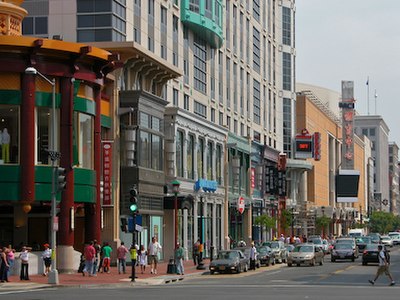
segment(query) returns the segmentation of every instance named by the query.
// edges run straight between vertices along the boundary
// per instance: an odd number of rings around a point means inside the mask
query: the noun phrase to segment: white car
[[[398,232],[389,232],[388,236],[389,234],[389,236],[393,241],[393,245],[397,245],[400,244],[400,233]]]
[[[393,240],[389,237],[391,236],[385,235],[383,236],[381,236],[381,244],[382,244],[389,247],[393,247]]]

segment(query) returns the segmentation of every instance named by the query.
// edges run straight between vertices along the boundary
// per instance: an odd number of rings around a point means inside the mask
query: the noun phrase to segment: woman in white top
[[[145,249],[144,245],[141,245],[139,252],[139,263],[142,275],[145,271],[145,270],[147,263],[147,251]]]
[[[28,269],[29,265],[29,252],[32,248],[24,246],[23,246],[21,251],[19,257],[21,261],[21,265],[20,280],[29,280],[29,273]]]

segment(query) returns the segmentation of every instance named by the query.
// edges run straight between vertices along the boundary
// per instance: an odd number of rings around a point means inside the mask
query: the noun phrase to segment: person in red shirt
[[[85,267],[82,273],[83,275],[84,276],[85,276],[85,272],[90,276],[95,276],[97,275],[93,275],[93,264],[95,259],[96,253],[96,251],[93,245],[93,241],[92,241],[85,247],[84,251],[85,263]]]
[[[126,255],[129,251],[124,244],[124,242],[121,242],[121,244],[117,249],[118,267],[118,273],[121,274],[121,267],[124,274],[126,274]]]

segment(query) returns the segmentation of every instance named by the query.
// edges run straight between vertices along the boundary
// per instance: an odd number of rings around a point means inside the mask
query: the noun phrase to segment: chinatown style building
[[[1,27],[0,48],[0,127],[2,135],[2,156],[0,162],[0,213],[1,241],[6,244],[34,246],[34,250],[41,250],[41,245],[51,240],[51,228],[57,231],[58,266],[60,271],[70,271],[76,269],[75,249],[82,250],[84,241],[96,239],[100,240],[101,220],[102,139],[108,139],[111,122],[110,104],[113,100],[113,82],[106,77],[116,67],[115,58],[109,52],[83,44],[21,36],[21,23],[27,12],[18,5],[23,1],[0,1]],[[50,213],[52,193],[52,178],[53,162],[66,170],[66,187],[56,194],[58,216],[51,225]]]

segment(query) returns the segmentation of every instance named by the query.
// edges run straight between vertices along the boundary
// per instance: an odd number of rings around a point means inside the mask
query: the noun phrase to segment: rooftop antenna
[[[368,115],[370,115],[369,104],[369,77],[368,75],[366,83],[367,89],[367,111]]]
[[[375,90],[375,95],[374,93],[375,103],[375,116],[377,113],[377,97],[378,97],[376,89]]]

